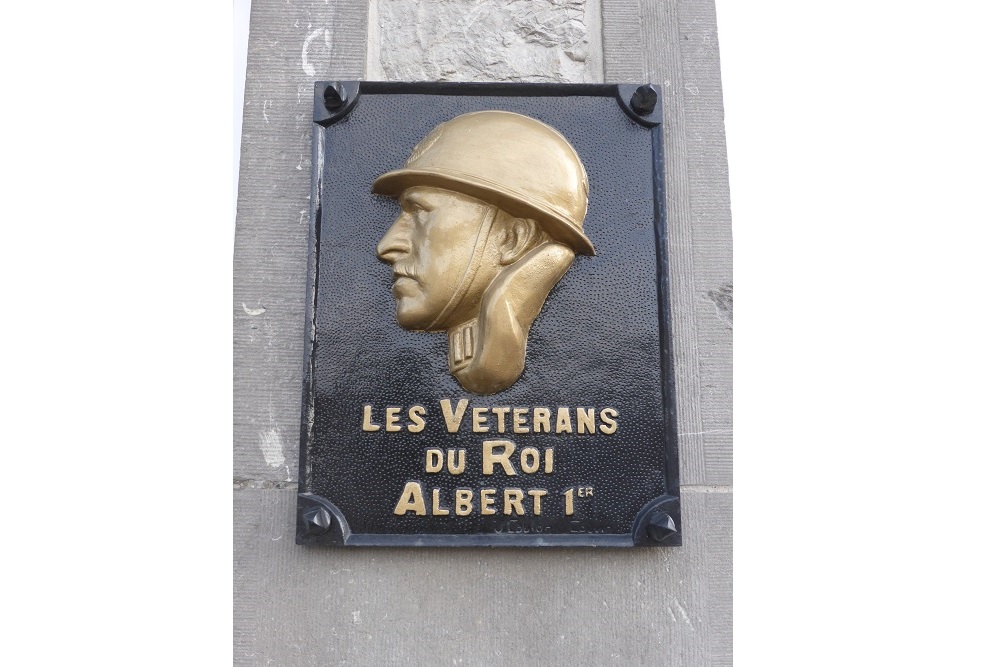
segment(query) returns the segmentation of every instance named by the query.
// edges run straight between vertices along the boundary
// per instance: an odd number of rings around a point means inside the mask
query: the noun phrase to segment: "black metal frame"
[[[314,86],[314,120],[309,227],[310,250],[308,259],[300,447],[299,484],[296,543],[327,546],[462,547],[598,547],[681,546],[681,528],[678,439],[674,365],[672,352],[668,260],[668,236],[663,129],[663,99],[659,85],[617,84],[492,83],[321,81]],[[479,96],[599,96],[616,98],[623,112],[638,124],[651,130],[654,188],[654,227],[658,273],[659,324],[663,406],[667,436],[664,450],[667,493],[649,502],[637,515],[630,534],[449,534],[353,534],[339,509],[327,499],[305,491],[313,411],[313,356],[321,212],[324,138],[325,129],[350,115],[361,94],[421,94]]]

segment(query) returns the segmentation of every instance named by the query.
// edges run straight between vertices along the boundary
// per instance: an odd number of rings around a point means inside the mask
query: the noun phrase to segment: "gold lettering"
[[[536,433],[541,432],[550,433],[550,419],[551,413],[547,408],[541,407],[535,407],[533,414],[533,429]]]
[[[521,470],[526,473],[534,473],[539,469],[540,461],[540,455],[538,449],[531,447],[526,447],[521,451],[520,458]],[[529,464],[528,460],[529,458],[533,459]]]
[[[572,433],[572,426],[570,420],[569,407],[559,407],[557,411],[556,428],[555,433]]]
[[[423,417],[426,413],[426,409],[420,405],[413,405],[408,412],[409,418],[412,423],[407,426],[407,430],[412,433],[420,433],[425,427],[425,421]]]
[[[436,448],[426,450],[425,471],[429,473],[435,473],[439,472],[443,469],[444,461],[443,450]]]
[[[513,432],[520,434],[528,433],[531,431],[528,427],[527,418],[528,408],[513,408]]]
[[[573,500],[574,490],[572,488],[564,492],[565,500],[565,515],[573,515],[574,511]]]
[[[577,432],[580,434],[585,434],[588,430],[591,435],[595,433],[595,408],[583,408],[577,407],[576,411],[577,425]]]
[[[455,410],[452,410],[451,401],[448,399],[441,399],[440,404],[441,410],[446,423],[446,428],[449,433],[456,433],[461,425],[468,403],[468,399],[463,399],[459,400]]]
[[[372,423],[372,406],[370,405],[364,405],[363,412],[363,422],[362,427],[363,431],[370,432],[378,431],[381,425]]]
[[[533,514],[538,517],[541,513],[541,498],[548,494],[547,490],[537,489],[530,489],[526,492],[533,498]]]
[[[450,474],[457,475],[464,472],[466,463],[465,449],[454,450],[453,448],[448,450],[447,460],[448,470]]]
[[[484,475],[493,475],[494,465],[498,463],[501,465],[508,476],[513,476],[516,474],[511,464],[509,459],[515,450],[515,446],[513,442],[506,440],[488,440],[483,442],[483,462],[482,469]],[[494,453],[496,448],[503,448],[503,453],[498,455]]]
[[[472,431],[478,433],[486,433],[489,429],[486,423],[488,408],[482,408],[478,407],[472,409]]]
[[[554,468],[553,461],[554,454],[553,453],[553,448],[546,448],[545,452],[544,461],[544,473],[552,473]]]
[[[468,489],[457,489],[455,493],[455,514],[459,516],[467,516],[472,513],[473,509],[472,500],[474,495],[472,490]]]
[[[493,407],[492,412],[497,416],[497,430],[500,434],[505,432],[505,415],[510,412],[511,408],[509,406],[505,407]]]
[[[524,509],[522,503],[524,497],[524,493],[521,489],[515,488],[506,488],[504,491],[504,515],[512,515],[512,510],[519,515],[524,515]]]
[[[422,488],[419,482],[407,482],[399,500],[394,510],[394,514],[402,516],[408,511],[412,511],[417,515],[422,516],[426,515],[425,503],[422,493]]]
[[[492,507],[495,501],[494,495],[496,491],[495,489],[481,489],[480,494],[481,515],[493,515],[497,513],[495,509]]]
[[[600,415],[602,423],[599,427],[602,433],[610,435],[616,432],[617,428],[617,423],[615,419],[619,414],[617,410],[609,407],[601,410]]]
[[[437,487],[432,490],[432,516],[445,516],[450,514],[449,509],[440,507],[440,491]]]
[[[398,425],[401,408],[395,407],[388,407],[386,410],[386,421],[385,430],[388,432],[397,432],[402,430],[402,426]]]

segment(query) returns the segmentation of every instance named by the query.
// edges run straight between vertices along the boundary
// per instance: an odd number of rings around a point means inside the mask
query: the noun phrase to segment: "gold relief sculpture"
[[[588,202],[587,174],[575,150],[559,132],[534,118],[504,111],[484,111],[461,115],[437,126],[415,147],[403,168],[384,174],[373,183],[372,192],[397,198],[402,212],[376,246],[379,259],[393,267],[397,322],[405,329],[430,332],[447,331],[449,343],[449,371],[467,391],[488,395],[510,387],[524,370],[528,332],[549,292],[567,271],[577,253],[595,255],[594,247],[582,230]]]

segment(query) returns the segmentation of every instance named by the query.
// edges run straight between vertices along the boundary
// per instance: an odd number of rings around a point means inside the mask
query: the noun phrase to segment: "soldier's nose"
[[[398,218],[378,243],[376,250],[378,258],[383,262],[390,264],[395,262],[410,251],[410,246],[408,237],[403,229]]]

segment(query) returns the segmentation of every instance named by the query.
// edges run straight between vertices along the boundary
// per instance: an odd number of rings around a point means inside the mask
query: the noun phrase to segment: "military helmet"
[[[377,178],[372,186],[372,193],[396,197],[409,187],[420,186],[439,187],[478,198],[515,216],[535,219],[549,235],[581,254],[595,255],[594,247],[582,230],[588,202],[588,185],[586,172],[574,148],[557,130],[535,119],[515,113],[491,110],[463,114],[438,125],[416,146],[402,169],[391,171]]]

